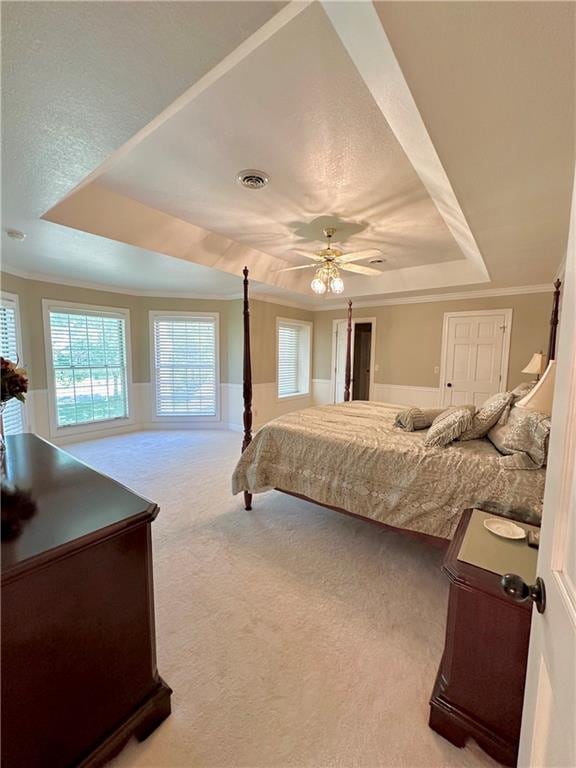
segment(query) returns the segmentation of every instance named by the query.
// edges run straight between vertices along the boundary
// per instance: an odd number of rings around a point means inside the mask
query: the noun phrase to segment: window
[[[216,418],[218,414],[218,315],[199,315],[192,313],[177,313],[171,314],[151,313],[153,350],[156,416],[205,417]]]
[[[309,394],[310,388],[311,323],[277,318],[277,371],[278,393],[279,398]]]
[[[0,355],[14,362],[19,361],[22,365],[22,360],[20,352],[20,331],[18,302],[17,297],[3,294],[0,303]],[[23,408],[22,403],[13,398],[7,403],[3,416],[3,425],[5,434],[14,434],[22,432],[24,427]]]
[[[67,427],[128,417],[127,380],[127,324],[128,312],[124,310],[110,310],[48,306],[47,311],[50,344],[51,374],[56,406],[56,423],[58,427]]]

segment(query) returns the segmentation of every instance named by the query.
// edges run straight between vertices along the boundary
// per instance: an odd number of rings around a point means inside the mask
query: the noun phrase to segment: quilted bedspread
[[[258,493],[275,488],[303,495],[322,504],[326,504],[394,526],[451,539],[464,508],[477,507],[538,524],[541,518],[545,476],[545,469],[533,471],[506,468],[494,446],[486,439],[454,443],[446,448],[426,448],[423,442],[426,431],[406,433],[392,425],[399,408],[380,403],[355,401],[351,403],[314,407],[291,413],[269,422],[258,431],[238,463],[232,478],[233,493],[245,492]]]

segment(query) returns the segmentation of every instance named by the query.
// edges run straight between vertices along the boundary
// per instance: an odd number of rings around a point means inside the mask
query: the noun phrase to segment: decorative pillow
[[[442,413],[444,409],[427,409],[423,410],[417,407],[411,407],[398,413],[395,419],[394,425],[406,431],[412,431],[424,429],[430,427],[436,417]]]
[[[524,382],[516,386],[511,392],[513,396],[513,403],[514,403],[526,396],[534,387],[538,382],[535,380],[530,382]]]
[[[426,436],[424,443],[428,447],[445,447],[454,440],[459,438],[463,432],[470,429],[474,416],[474,406],[463,406],[461,407],[451,407],[447,409],[435,418]]]
[[[488,432],[488,437],[500,453],[510,456],[514,456],[514,459],[503,460],[502,463],[511,468],[519,468],[534,469],[544,467],[546,463],[551,420],[549,416],[517,406],[513,406],[506,425],[496,425]]]
[[[503,392],[494,395],[487,399],[475,415],[470,429],[466,430],[459,438],[463,441],[479,439],[487,435],[490,429],[495,425],[506,410],[507,406],[512,402],[513,396],[511,392]]]

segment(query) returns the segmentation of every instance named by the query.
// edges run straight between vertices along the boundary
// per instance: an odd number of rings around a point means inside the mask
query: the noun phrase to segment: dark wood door
[[[372,327],[371,323],[356,323],[354,329],[354,356],[353,377],[352,400],[369,400],[370,392],[371,347],[372,331]]]

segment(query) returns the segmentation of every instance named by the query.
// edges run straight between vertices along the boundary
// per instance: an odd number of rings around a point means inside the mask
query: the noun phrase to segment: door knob
[[[545,613],[546,597],[544,581],[538,576],[534,585],[529,585],[519,576],[515,574],[505,574],[501,580],[501,586],[503,591],[513,600],[520,603],[525,602],[530,599],[534,602],[539,613]]]
[[[450,388],[452,387],[452,383],[449,382],[445,385]]]

